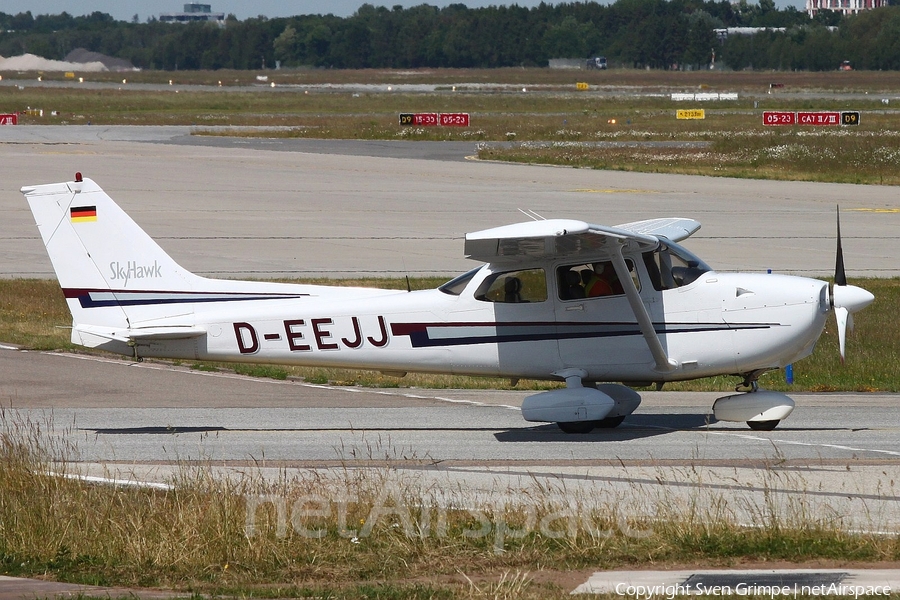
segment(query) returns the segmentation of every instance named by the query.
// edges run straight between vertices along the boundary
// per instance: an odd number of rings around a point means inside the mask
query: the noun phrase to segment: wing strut
[[[663,372],[669,372],[675,370],[678,366],[677,362],[670,360],[664,349],[647,310],[641,299],[623,256],[623,245],[621,241],[617,246],[617,251],[612,258],[613,265],[619,280],[622,284],[625,294],[656,364],[656,370]]]

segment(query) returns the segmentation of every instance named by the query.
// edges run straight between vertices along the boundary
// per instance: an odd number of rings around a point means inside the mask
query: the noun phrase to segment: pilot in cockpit
[[[598,297],[621,294],[625,292],[624,291],[611,262],[607,261],[593,264],[591,269],[586,269],[582,271],[582,275],[584,283],[584,288],[586,297]]]

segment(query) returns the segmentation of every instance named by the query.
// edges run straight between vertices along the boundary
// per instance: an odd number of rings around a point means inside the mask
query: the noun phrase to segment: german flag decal
[[[97,215],[96,206],[86,206],[82,207],[70,207],[70,218],[73,223],[95,221],[97,220]]]

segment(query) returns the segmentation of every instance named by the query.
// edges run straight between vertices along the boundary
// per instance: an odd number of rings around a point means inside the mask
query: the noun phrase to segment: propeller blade
[[[869,292],[861,288],[847,284],[842,248],[842,242],[840,228],[840,214],[838,205],[837,210],[837,238],[836,259],[834,281],[829,287],[830,302],[835,314],[837,324],[841,362],[844,363],[845,355],[846,334],[848,327],[853,331],[853,314],[869,305],[874,300],[874,296]]]
[[[840,355],[842,364],[844,363],[845,355],[846,329],[847,328],[849,313],[848,309],[837,305],[834,310],[837,323]]]
[[[853,330],[853,314],[866,307],[874,300],[874,296],[868,291],[853,285],[831,285],[831,302],[837,323],[841,362],[844,363],[846,335],[847,329]]]
[[[839,208],[838,206],[837,215],[837,239],[836,262],[834,280],[835,285],[846,286],[847,282],[845,272],[842,248],[840,225],[840,217]]]

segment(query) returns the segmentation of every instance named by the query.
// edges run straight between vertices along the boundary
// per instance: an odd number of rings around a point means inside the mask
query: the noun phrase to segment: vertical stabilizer
[[[250,310],[274,303],[333,295],[345,300],[350,293],[364,299],[376,294],[397,292],[268,282],[213,279],[197,276],[179,265],[94,182],[77,174],[75,181],[23,187],[22,192],[26,197],[73,317],[72,343],[124,353],[149,340],[192,340],[205,336],[209,315],[239,305]]]
[[[185,302],[159,302],[159,293],[174,292],[183,295],[203,288],[204,279],[189,272],[179,265],[148,235],[93,181],[76,176],[76,180],[71,182],[24,187],[21,192],[26,196],[53,266],[76,324],[128,329],[136,322],[190,314],[193,304]]]

